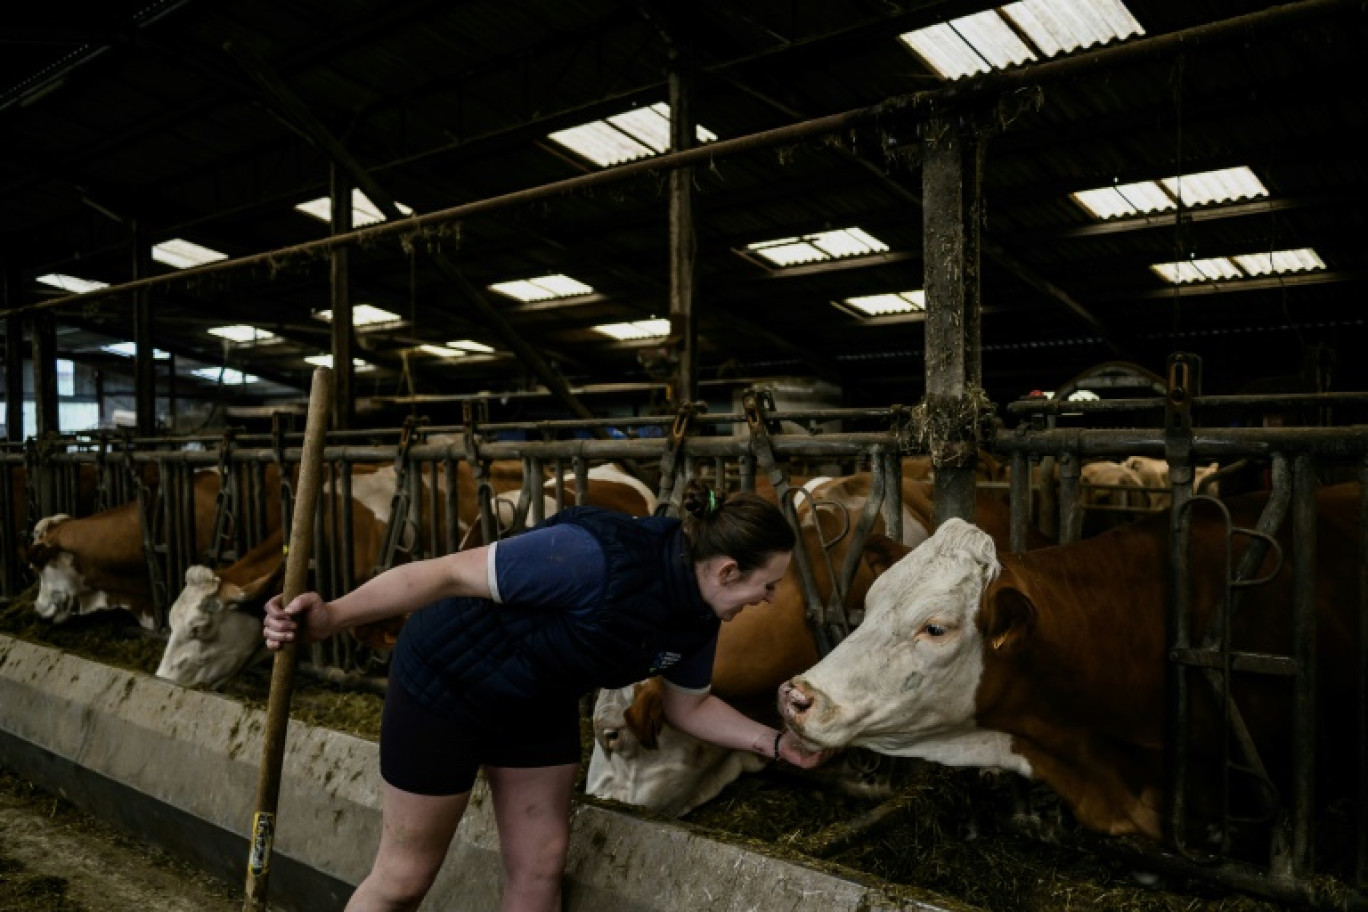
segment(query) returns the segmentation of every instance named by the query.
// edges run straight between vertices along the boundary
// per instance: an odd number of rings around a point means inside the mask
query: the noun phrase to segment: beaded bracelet
[[[774,743],[773,752],[775,761],[781,761],[780,748],[780,743],[784,733],[782,729],[776,733]]]

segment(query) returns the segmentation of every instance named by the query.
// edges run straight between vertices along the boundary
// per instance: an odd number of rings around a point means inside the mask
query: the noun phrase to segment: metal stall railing
[[[385,473],[379,491],[391,508],[389,528],[406,524],[412,533],[393,540],[394,552],[378,554],[374,566],[456,550],[468,521],[491,538],[516,531],[495,513],[495,492],[490,469],[504,463],[516,464],[522,481],[515,491],[523,524],[539,520],[543,494],[549,493],[557,508],[584,497],[589,464],[616,462],[651,469],[642,480],[661,494],[660,510],[670,512],[685,480],[698,473],[723,490],[771,489],[793,523],[805,498],[790,469],[809,460],[872,473],[867,510],[845,518],[840,533],[850,545],[846,560],[838,567],[828,553],[834,539],[795,554],[811,621],[824,653],[861,619],[843,603],[863,538],[880,518],[890,536],[899,532],[903,410],[827,410],[777,414],[763,395],[745,396],[741,415],[711,415],[693,405],[677,415],[630,420],[632,431],[652,425],[662,436],[605,440],[571,437],[589,424],[580,420],[489,425],[472,412],[461,427],[427,427],[415,422],[405,428],[333,435],[324,455],[332,497],[320,498],[315,586],[329,595],[346,591],[358,583],[351,558],[356,542],[351,510],[343,508],[366,478]],[[1170,421],[1161,430],[1135,430],[1021,427],[996,433],[991,451],[1009,461],[1012,549],[1023,550],[1030,521],[1031,465],[1049,456],[1063,465],[1059,510],[1074,511],[1078,492],[1068,484],[1070,461],[1130,455],[1167,456],[1173,473],[1172,516],[1179,529],[1197,504],[1190,469],[1198,461],[1270,460],[1277,491],[1288,490],[1294,522],[1303,523],[1316,465],[1351,464],[1368,476],[1368,429],[1350,428],[1201,428]],[[239,548],[265,540],[268,530],[266,469],[274,467],[288,502],[288,481],[301,454],[297,435],[280,433],[201,439],[130,443],[127,453],[116,446],[49,455],[51,460],[154,467],[163,499],[146,517],[163,517],[161,533],[187,536],[186,515],[198,500],[187,483],[197,468],[240,489],[214,501],[238,513],[229,523],[213,523],[215,543],[225,527],[242,531]],[[1251,892],[1306,898],[1313,867],[1307,854],[1309,820],[1304,809],[1288,817],[1283,842],[1292,848],[1261,867],[1218,857],[1186,858],[1177,845],[1154,855],[1161,863]],[[1219,636],[1214,643],[1174,644],[1174,692],[1212,686],[1211,678],[1263,666],[1283,674],[1307,661],[1304,648],[1284,657],[1257,659],[1241,655]],[[310,657],[321,666],[352,672],[374,670],[374,655],[345,642],[325,644]],[[780,423],[835,419],[867,423],[873,430],[816,434],[783,432]],[[159,569],[171,598],[177,590],[169,565],[206,559],[207,548],[166,550],[166,567]],[[1228,575],[1235,590],[1252,577],[1248,555]],[[1294,555],[1293,569],[1303,581],[1315,559],[1307,548]],[[821,592],[813,568],[822,560],[833,589]],[[1177,747],[1174,780],[1182,794],[1182,748]],[[502,441],[500,434],[522,432],[539,439]],[[0,454],[7,469],[20,464],[13,451]],[[1183,573],[1184,557],[1175,549],[1172,562]],[[1365,827],[1362,812],[1358,822],[1361,858]],[[1358,749],[1365,757],[1360,715]],[[1296,540],[1310,544],[1304,527]],[[1298,762],[1305,771],[1313,753]]]
[[[1368,426],[1289,428],[1195,427],[1193,411],[1261,405],[1293,397],[1200,397],[1177,357],[1166,399],[1091,403],[1016,403],[1015,413],[1029,415],[1063,407],[1075,411],[1160,410],[1165,420],[1158,430],[1047,428],[1028,422],[997,436],[992,448],[1011,459],[1012,548],[1022,551],[1031,514],[1027,477],[1031,464],[1053,459],[1060,467],[1058,510],[1062,541],[1077,535],[1076,466],[1086,459],[1143,455],[1166,459],[1171,472],[1168,705],[1166,849],[1144,854],[1160,868],[1288,901],[1331,908],[1364,908],[1364,897],[1351,891],[1325,890],[1314,862],[1315,682],[1316,474],[1351,467],[1362,484],[1368,474]],[[1294,712],[1287,722],[1292,761],[1291,794],[1277,795],[1249,734],[1231,686],[1237,675],[1281,678],[1292,688]],[[1230,625],[1246,592],[1275,576],[1285,559],[1290,565],[1294,596],[1288,609],[1294,635],[1285,655],[1250,653],[1233,645]],[[1193,466],[1211,460],[1234,465],[1257,459],[1268,464],[1270,485],[1266,506],[1253,529],[1236,528],[1222,500],[1194,491]],[[1192,845],[1192,797],[1207,770],[1193,765],[1193,702],[1211,696],[1219,703],[1224,756],[1217,765],[1221,814],[1215,832],[1204,830],[1202,845]],[[1358,564],[1359,704],[1352,716],[1358,776],[1354,827],[1358,852],[1351,878],[1360,891],[1368,881],[1368,816],[1362,809],[1368,784],[1368,736],[1365,732],[1364,699],[1368,696],[1364,636],[1368,628],[1368,573],[1363,568],[1368,539],[1361,539]],[[1188,594],[1193,573],[1192,531],[1198,510],[1215,512],[1226,529],[1225,585],[1219,605],[1193,605]],[[1229,795],[1237,786],[1264,792],[1268,804],[1266,820],[1250,820],[1230,808]],[[1237,833],[1244,842],[1256,826],[1263,829],[1263,862],[1231,857]],[[1213,618],[1204,637],[1195,641],[1190,618],[1196,609],[1210,607]],[[1272,536],[1288,521],[1293,552],[1287,557]],[[1336,402],[1364,404],[1368,394],[1340,394]],[[1368,530],[1368,501],[1360,507],[1359,535]],[[1261,570],[1266,558],[1276,562],[1271,570]]]

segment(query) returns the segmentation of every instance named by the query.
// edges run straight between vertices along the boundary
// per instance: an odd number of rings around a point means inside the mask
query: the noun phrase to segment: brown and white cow
[[[754,753],[717,748],[678,731],[664,721],[659,691],[663,685],[659,678],[600,694],[594,710],[595,741],[586,781],[587,794],[644,807],[663,814],[682,815],[711,799],[742,774],[764,766]],[[774,705],[775,689],[791,676],[812,666],[818,659],[817,647],[806,618],[806,608],[798,568],[791,565],[770,603],[751,606],[720,629],[711,692],[759,720],[779,725]],[[825,601],[833,588],[826,560],[816,558],[822,548],[811,509],[816,505],[824,540],[832,543],[830,565],[839,572],[850,544],[853,530],[871,490],[872,477],[865,473],[814,482],[808,498],[799,498],[798,513],[818,592]],[[933,525],[932,486],[906,477],[902,482],[903,543],[910,548],[926,540]],[[1008,536],[1007,509],[1000,499],[986,493],[978,498],[976,519],[1005,545]],[[874,576],[863,564],[858,567],[845,603],[847,610],[860,607]],[[1045,543],[1037,535],[1027,545],[1035,548]],[[873,528],[882,531],[881,518]]]
[[[643,517],[653,515],[656,505],[656,496],[645,484],[616,465],[605,464],[589,468],[587,473],[588,487],[585,497],[585,504]],[[526,494],[519,487],[498,491],[492,500],[491,507],[501,535],[505,533],[515,518],[519,503]],[[543,482],[541,490],[543,517],[550,517],[558,511],[555,479],[549,479]],[[484,545],[483,531],[478,519],[473,519],[461,544],[462,550]],[[577,483],[573,475],[564,478],[562,506],[574,506],[578,500]],[[532,525],[532,512],[529,504],[526,508],[525,523]]]
[[[87,517],[75,518],[60,514],[39,520],[34,529],[32,543],[24,556],[38,577],[40,586],[34,607],[40,617],[56,623],[105,609],[126,609],[149,629],[154,625],[150,574],[143,547],[143,539],[138,503],[132,502]],[[220,482],[218,471],[204,470],[194,474],[195,548],[198,553],[205,550],[213,533],[215,502]],[[274,502],[278,517],[278,496],[267,503]]]
[[[198,565],[187,570],[185,586],[168,614],[171,633],[157,676],[185,685],[219,686],[246,667],[261,651],[260,623],[263,603],[281,591],[284,563],[280,529],[236,563],[220,571]],[[352,483],[352,577],[357,585],[371,577],[385,537],[395,479],[394,467],[356,467]],[[610,466],[590,469],[590,503],[649,516],[654,499],[644,486],[627,484]],[[479,531],[476,489],[468,465],[462,463],[457,475],[460,528],[473,535]],[[351,635],[374,649],[384,652],[395,644],[403,617],[354,629]],[[510,497],[521,484],[521,461],[495,462],[489,477],[497,498]],[[414,507],[421,519],[411,522],[411,535],[429,535],[431,518],[425,495],[421,511]],[[574,482],[567,481],[567,497],[574,497]],[[438,523],[442,524],[444,504],[439,498]],[[555,511],[553,498],[547,505],[548,516]],[[331,530],[323,529],[325,543]],[[406,560],[403,549],[396,559]],[[325,485],[324,497],[332,490]]]
[[[1074,543],[1016,555],[999,553],[988,535],[958,519],[946,522],[925,544],[911,551],[885,540],[872,540],[864,557],[881,574],[868,592],[864,623],[816,666],[790,681],[780,702],[785,721],[808,745],[829,748],[859,745],[885,754],[918,757],[950,765],[1007,769],[1042,781],[1057,793],[1082,825],[1098,832],[1159,838],[1161,830],[1167,641],[1165,633],[1168,517],[1159,516]],[[1318,492],[1317,659],[1321,734],[1337,735],[1330,721],[1353,695],[1359,487],[1344,484]],[[1234,624],[1237,649],[1286,656],[1293,643],[1289,560],[1269,585],[1248,588]],[[1235,693],[1274,779],[1285,766],[1291,708],[1285,682],[1238,678]],[[1197,510],[1192,538],[1194,638],[1199,641],[1221,594],[1226,538],[1211,509]],[[1252,528],[1266,497],[1253,495],[1228,502],[1237,525]],[[1343,749],[1319,750],[1321,760],[1344,759]],[[1289,532],[1278,535],[1289,554]]]
[[[260,631],[265,601],[282,590],[284,571],[283,531],[278,527],[273,533],[233,564],[219,571],[200,565],[187,568],[185,586],[170,609],[168,619],[170,634],[156,676],[186,686],[218,687],[265,653]],[[353,497],[352,502],[352,576],[358,585],[371,575],[386,529],[370,509]],[[323,547],[329,547],[331,528],[322,529]]]

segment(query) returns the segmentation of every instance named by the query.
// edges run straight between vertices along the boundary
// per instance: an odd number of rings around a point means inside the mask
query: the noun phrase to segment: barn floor
[[[0,912],[227,912],[241,908],[241,889],[223,883],[78,812],[65,802],[0,769],[0,831],[6,835],[0,846]]]

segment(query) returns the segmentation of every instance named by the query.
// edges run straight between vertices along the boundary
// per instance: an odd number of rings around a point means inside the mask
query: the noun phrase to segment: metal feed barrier
[[[1060,404],[1015,402],[1008,412],[1027,416],[1015,429],[991,428],[989,449],[1012,467],[1004,495],[1010,500],[1012,549],[1023,550],[1036,503],[1050,503],[1064,541],[1077,537],[1082,504],[1077,469],[1087,459],[1146,455],[1168,459],[1172,481],[1171,622],[1177,633],[1170,652],[1171,724],[1169,830],[1174,835],[1164,847],[1123,849],[1155,867],[1286,901],[1340,908],[1363,908],[1362,894],[1349,889],[1327,896],[1312,853],[1314,742],[1306,728],[1316,716],[1309,676],[1314,547],[1312,501],[1318,472],[1347,467],[1368,482],[1368,426],[1297,428],[1199,428],[1192,415],[1232,405],[1231,397],[1174,396],[1130,402],[1132,409],[1161,409],[1162,426],[1147,430],[1050,427],[1043,417]],[[685,480],[698,474],[727,490],[754,490],[759,478],[770,485],[793,523],[806,492],[792,482],[795,465],[818,466],[826,474],[870,471],[872,495],[862,515],[846,517],[838,534],[812,554],[801,548],[794,557],[815,636],[824,654],[861,620],[843,606],[864,538],[881,518],[887,535],[901,532],[900,488],[909,409],[899,408],[774,413],[763,392],[745,395],[742,415],[712,415],[692,404],[673,416],[617,420],[482,424],[470,413],[464,426],[428,427],[413,421],[396,430],[335,433],[324,453],[328,482],[339,496],[320,499],[314,585],[327,596],[351,589],[352,515],[336,505],[347,502],[359,472],[393,468],[389,526],[374,567],[451,552],[460,546],[460,466],[468,466],[475,483],[480,531],[488,541],[542,519],[541,478],[550,478],[557,506],[565,505],[569,478],[582,499],[589,465],[611,461],[635,467],[660,497],[659,512],[676,513]],[[7,483],[22,469],[49,504],[76,504],[82,467],[111,491],[133,491],[145,500],[142,515],[163,603],[178,591],[187,562],[230,559],[265,538],[265,470],[280,469],[281,516],[290,516],[290,478],[300,456],[298,437],[278,430],[274,434],[128,441],[91,437],[51,446],[35,461],[29,452],[0,451]],[[1235,532],[1223,616],[1230,617],[1262,556],[1263,543],[1290,514],[1297,547],[1292,557],[1299,637],[1287,656],[1245,655],[1219,635],[1195,644],[1186,639],[1182,581],[1191,570],[1185,546],[1195,508],[1219,502],[1193,491],[1193,466],[1214,461],[1260,460],[1268,463],[1273,492],[1250,549]],[[1230,831],[1251,823],[1227,817],[1214,850],[1189,846],[1185,839],[1193,770],[1185,724],[1195,692],[1219,694],[1236,751],[1221,770],[1226,791],[1245,768],[1259,769],[1226,684],[1233,673],[1279,675],[1296,688],[1295,781],[1290,796],[1278,796],[1265,824],[1266,863],[1223,857]],[[202,555],[183,543],[194,494],[186,479],[206,468],[221,475],[211,547]],[[312,661],[351,675],[375,670],[375,656],[345,640],[317,646]],[[525,481],[512,514],[498,515],[489,478],[491,464],[505,459],[520,462]],[[1368,802],[1359,801],[1354,825],[1358,848],[1354,886],[1362,891],[1368,871]],[[20,543],[16,523],[6,523],[3,580],[9,597],[24,580],[10,543]],[[867,429],[815,434],[782,430],[784,424],[838,420]],[[1032,468],[1050,460],[1061,467],[1057,492],[1032,481]],[[1368,628],[1368,554],[1361,555],[1360,629]],[[1368,743],[1360,713],[1355,728],[1360,771],[1368,766]],[[825,561],[834,588],[824,596],[814,580],[817,561]],[[851,555],[838,567],[832,564],[830,547],[848,535]],[[612,425],[632,435],[615,440],[576,436]],[[1076,411],[1120,409],[1117,402],[1069,404]],[[14,485],[6,484],[2,506],[15,517]],[[1089,848],[1117,852],[1112,841],[1083,837]],[[149,481],[115,489],[141,467]],[[870,825],[881,825],[891,815],[874,813]],[[512,432],[540,439],[500,440]],[[42,499],[25,496],[28,513]],[[638,436],[648,426],[662,436]]]

